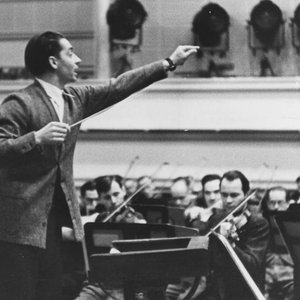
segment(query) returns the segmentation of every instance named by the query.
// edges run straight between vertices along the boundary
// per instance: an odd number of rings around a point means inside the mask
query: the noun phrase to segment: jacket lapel
[[[50,117],[52,121],[59,121],[59,119],[56,112],[54,107],[49,97],[44,89],[41,85],[37,80],[34,80],[34,85],[38,88],[40,96],[41,101],[43,102],[50,114]]]

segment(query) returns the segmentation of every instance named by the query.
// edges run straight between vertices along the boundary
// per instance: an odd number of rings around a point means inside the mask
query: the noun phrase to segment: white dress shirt
[[[63,120],[64,111],[64,107],[63,90],[62,90],[55,86],[51,84],[40,79],[36,78],[37,80],[42,86],[46,92],[50,99],[50,100],[54,107],[60,121],[62,122]]]

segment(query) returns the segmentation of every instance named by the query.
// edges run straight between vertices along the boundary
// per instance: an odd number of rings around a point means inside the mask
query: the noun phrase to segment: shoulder
[[[251,214],[251,216],[249,218],[249,222],[253,224],[255,224],[261,226],[268,226],[268,222],[264,217],[259,215],[255,215]]]
[[[42,88],[37,84],[34,82],[24,88],[13,92],[8,95],[3,101],[3,103],[4,103],[16,100],[21,101],[29,101],[32,97],[33,96],[38,93],[41,92]]]
[[[267,220],[263,217],[258,215],[251,215],[249,218],[249,220],[246,226],[247,227],[249,231],[257,233],[266,233],[266,234],[270,232],[269,224]]]

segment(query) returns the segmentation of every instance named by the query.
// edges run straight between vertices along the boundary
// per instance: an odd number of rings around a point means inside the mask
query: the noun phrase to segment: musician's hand
[[[224,221],[226,222],[223,222],[220,226],[220,234],[227,238],[231,236],[233,228],[233,224],[230,222]]]
[[[240,228],[247,223],[247,218],[245,214],[243,213],[239,215],[234,217],[233,220],[233,222],[237,228]]]
[[[185,210],[184,213],[185,217],[190,220],[193,220],[200,219],[202,208],[197,206],[193,206],[195,207],[190,207]]]
[[[95,222],[97,218],[99,215],[99,213],[93,213],[93,214],[86,216],[82,216],[81,218],[83,226],[84,225],[87,223],[91,222]]]
[[[65,139],[67,134],[70,130],[70,126],[68,124],[60,122],[51,122],[39,130],[34,133],[35,135],[36,143],[39,144],[53,144],[57,143],[59,144],[63,143]]]
[[[175,65],[183,65],[190,55],[197,53],[200,47],[198,46],[191,46],[187,45],[185,46],[178,46],[175,51],[171,54],[169,58],[173,61]]]

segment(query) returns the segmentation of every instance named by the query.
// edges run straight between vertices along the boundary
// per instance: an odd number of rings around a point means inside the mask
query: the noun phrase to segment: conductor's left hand
[[[197,53],[200,47],[199,46],[181,45],[182,46],[178,46],[174,52],[170,55],[170,59],[177,65],[183,65],[190,55]]]

